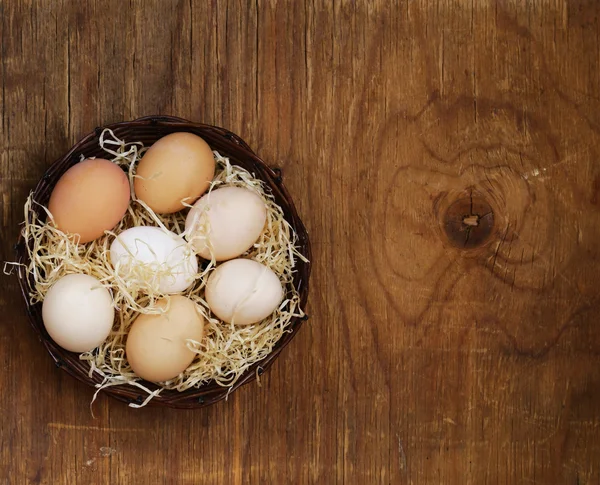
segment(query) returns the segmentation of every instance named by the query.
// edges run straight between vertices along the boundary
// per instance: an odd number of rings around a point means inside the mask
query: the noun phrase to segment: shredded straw
[[[267,220],[265,231],[250,251],[243,256],[263,263],[274,271],[288,290],[285,299],[272,315],[258,324],[246,326],[236,326],[222,322],[212,315],[204,298],[204,288],[208,277],[215,267],[215,260],[201,263],[193,285],[182,294],[196,302],[199,310],[206,320],[203,342],[188,341],[188,347],[197,354],[192,364],[175,379],[162,383],[159,389],[152,391],[144,386],[133,372],[126,359],[125,346],[128,330],[139,314],[161,312],[155,305],[157,300],[166,296],[157,290],[157,278],[170,277],[170,270],[148,265],[112,268],[109,253],[110,244],[122,231],[135,226],[156,226],[184,236],[186,210],[170,215],[157,215],[143,202],[135,199],[133,188],[136,164],[146,150],[141,143],[127,143],[117,138],[111,130],[105,129],[100,138],[100,145],[113,162],[127,169],[131,187],[132,201],[125,216],[116,228],[91,243],[80,245],[55,227],[50,212],[44,207],[48,222],[38,218],[34,209],[36,203],[30,194],[25,205],[25,222],[23,231],[31,262],[24,268],[34,281],[30,297],[31,304],[41,302],[50,288],[62,277],[71,273],[84,273],[95,277],[109,289],[113,297],[116,313],[113,329],[106,341],[95,350],[81,354],[80,359],[90,363],[89,376],[95,372],[103,377],[103,382],[97,385],[98,390],[115,385],[130,385],[138,387],[148,395],[142,404],[129,404],[134,407],[142,407],[163,389],[183,391],[214,381],[221,386],[231,388],[251,365],[267,356],[288,328],[293,317],[304,316],[299,304],[299,296],[292,283],[296,258],[305,259],[296,249],[296,234],[284,218],[282,210],[274,201],[263,182],[215,151],[217,172],[209,190],[224,186],[239,186],[252,190],[262,198],[267,208]],[[185,251],[193,251],[192,242],[186,242]]]

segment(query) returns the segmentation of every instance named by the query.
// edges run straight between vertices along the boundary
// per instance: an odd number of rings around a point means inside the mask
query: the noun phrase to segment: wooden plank
[[[285,180],[310,231],[315,255],[309,322],[261,381],[235,392],[228,401],[200,411],[134,410],[101,396],[89,411],[92,391],[55,368],[27,324],[14,278],[2,277],[0,347],[0,484],[174,483],[426,484],[588,484],[600,482],[600,365],[600,335],[597,328],[600,218],[599,7],[595,2],[548,0],[501,2],[456,0],[387,2],[240,0],[212,1],[0,0],[1,31],[0,260],[10,260],[26,195],[49,164],[81,136],[100,125],[145,115],[165,113],[223,126],[241,135],[268,162],[283,168]]]

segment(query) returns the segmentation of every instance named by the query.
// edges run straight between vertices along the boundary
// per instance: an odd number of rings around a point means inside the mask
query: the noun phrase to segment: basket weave
[[[147,147],[169,133],[185,131],[193,133],[201,137],[214,149],[264,182],[270,189],[276,201],[283,209],[284,216],[298,236],[298,250],[310,261],[310,244],[306,230],[299,217],[289,194],[282,183],[280,170],[269,168],[240,137],[222,128],[191,122],[183,119],[167,116],[151,116],[128,122],[118,123],[99,128],[82,139],[66,154],[51,165],[33,191],[33,198],[37,203],[47,206],[52,190],[59,179],[68,169],[79,161],[81,154],[85,157],[106,157],[99,145],[99,138],[104,128],[110,128],[118,138],[127,142],[141,142]],[[213,382],[181,392],[174,390],[164,390],[150,401],[149,405],[179,408],[197,408],[207,406],[225,398],[228,394],[239,387],[252,381],[272,364],[282,350],[296,334],[306,317],[293,319],[289,327],[291,331],[284,334],[267,357],[252,365],[231,388],[224,388]],[[67,351],[55,344],[46,331],[41,316],[41,303],[30,305],[28,297],[32,283],[23,270],[18,275],[20,287],[25,301],[31,324],[56,364],[75,378],[92,386],[102,382],[102,377],[95,373],[89,378],[89,363],[79,360],[78,354]],[[300,307],[305,310],[308,293],[308,285],[311,265],[298,259],[294,279],[294,286],[300,294]],[[102,392],[124,402],[141,404],[146,396],[141,394],[139,389],[132,385],[106,387]],[[29,264],[27,248],[21,235],[15,247],[16,261],[23,264]],[[43,209],[34,203],[33,208],[40,219],[46,218]],[[158,389],[155,384],[142,381],[151,390]]]

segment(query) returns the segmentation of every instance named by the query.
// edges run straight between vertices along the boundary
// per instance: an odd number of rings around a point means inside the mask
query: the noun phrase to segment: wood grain
[[[147,409],[137,411],[101,396],[90,414],[91,391],[53,366],[25,320],[15,278],[2,277],[0,312],[0,484],[600,484],[600,332],[597,275],[600,273],[600,6],[594,1],[1,0],[0,260],[10,260],[22,217],[22,202],[46,167],[95,126],[160,112],[223,126],[241,135],[266,160],[283,168],[284,178],[312,237],[314,261],[309,313],[313,316],[260,383],[240,389],[226,402],[196,412]],[[462,224],[464,216],[494,217],[485,234],[479,227]],[[469,226],[478,228],[467,248],[461,244]]]

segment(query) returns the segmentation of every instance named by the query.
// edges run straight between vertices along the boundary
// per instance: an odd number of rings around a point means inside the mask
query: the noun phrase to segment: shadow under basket
[[[46,207],[53,188],[63,174],[80,160],[81,154],[85,157],[107,157],[98,142],[104,128],[110,128],[118,138],[127,142],[141,142],[148,147],[164,136],[176,132],[191,132],[203,138],[212,149],[229,158],[232,164],[241,166],[266,184],[271,191],[277,203],[283,210],[285,218],[297,234],[297,248],[309,261],[296,260],[294,285],[300,296],[300,307],[304,310],[306,306],[311,265],[310,244],[306,230],[299,217],[289,194],[283,185],[280,170],[268,167],[240,137],[222,128],[191,122],[183,119],[167,116],[151,116],[128,122],[123,122],[97,128],[73,146],[71,150],[51,165],[33,191],[33,200]],[[223,387],[213,382],[181,392],[174,390],[164,390],[150,401],[147,405],[177,408],[199,408],[218,402],[238,387],[253,381],[273,363],[281,351],[294,338],[305,318],[295,317],[288,328],[292,331],[284,334],[267,357],[255,363],[230,387]],[[57,365],[77,379],[91,386],[102,383],[102,377],[96,373],[89,377],[89,363],[79,360],[78,354],[67,351],[55,344],[46,331],[42,319],[42,303],[30,305],[28,297],[32,283],[23,270],[17,272],[20,286],[32,326]],[[137,387],[126,385],[103,388],[102,392],[126,403],[141,404],[146,398]],[[16,262],[29,265],[29,255],[22,235],[15,246]],[[46,217],[41,207],[35,204],[32,208],[43,221]],[[152,391],[159,386],[145,381],[140,382]]]

